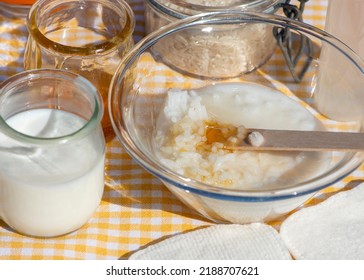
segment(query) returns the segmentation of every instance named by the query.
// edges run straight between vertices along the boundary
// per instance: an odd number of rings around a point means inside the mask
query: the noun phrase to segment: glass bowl
[[[312,26],[272,14],[235,11],[225,11],[196,15],[171,24],[149,35],[132,49],[119,66],[111,82],[109,93],[109,104],[110,116],[115,133],[125,150],[143,167],[161,180],[171,192],[187,205],[204,216],[216,222],[241,223],[268,221],[287,213],[301,205],[316,193],[346,176],[358,167],[363,161],[363,152],[335,151],[257,152],[241,151],[237,153],[225,148],[220,142],[219,137],[233,141],[232,136],[238,127],[292,130],[319,130],[360,132],[362,128],[362,113],[363,63],[354,52],[336,38]],[[230,30],[252,30],[258,26],[271,31],[281,48],[277,47],[253,70],[236,72],[234,47],[221,53],[221,44],[225,44],[226,38],[220,35]],[[206,64],[214,67],[213,72],[199,71],[197,67],[186,67],[185,60],[189,57],[189,66],[201,62],[202,55]],[[192,46],[184,44],[171,46],[170,41],[179,42],[190,40],[190,36],[203,39]],[[330,61],[340,62],[340,68],[331,69]],[[231,75],[219,74],[214,69],[221,69],[223,73],[232,68]],[[246,58],[248,62],[257,58],[252,51]],[[238,37],[228,43],[233,46],[241,42]],[[292,47],[288,53],[281,50],[288,44]],[[229,65],[216,62],[217,56],[219,60],[230,61]],[[258,49],[259,43],[254,36],[253,47]],[[249,45],[249,37],[245,37],[244,44]],[[338,104],[340,113],[336,115]],[[286,60],[288,54],[291,59]]]

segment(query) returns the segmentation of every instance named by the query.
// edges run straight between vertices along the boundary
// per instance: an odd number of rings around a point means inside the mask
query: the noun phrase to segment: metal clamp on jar
[[[292,38],[286,29],[276,28],[268,30],[252,19],[251,23],[228,30],[222,30],[219,35],[226,38],[223,42],[219,39],[219,44],[211,44],[211,36],[207,25],[205,34],[197,36],[191,33],[173,38],[170,43],[154,48],[154,56],[158,58],[158,53],[164,53],[163,62],[183,70],[193,76],[198,73],[210,78],[233,78],[252,71],[267,61],[273,53],[277,45],[281,48],[293,78],[297,83],[301,80],[311,61],[311,47],[304,38]],[[176,0],[146,0],[145,11],[146,32],[150,33],[168,24],[193,15],[210,12],[232,10],[272,14],[284,14],[287,18],[302,21],[302,14],[307,0],[298,0],[300,3],[299,7],[290,4],[291,0],[215,0],[211,1],[197,0],[180,1]],[[193,56],[195,48],[204,48],[206,55]],[[293,40],[301,42],[296,51],[292,51]],[[211,52],[215,53],[214,60],[207,61],[205,57],[211,57]],[[307,60],[303,63],[298,63],[305,54]],[[220,64],[226,64],[226,71],[222,71]],[[305,64],[300,70],[296,69],[298,64]],[[166,49],[169,50],[170,55],[166,57]]]
[[[306,36],[301,35],[300,38],[292,39],[291,34],[287,28],[274,28],[274,35],[281,50],[284,56],[288,67],[295,82],[300,82],[307,70],[312,60],[312,46],[310,42]],[[289,0],[285,3],[281,3],[280,5],[286,17],[294,20],[303,21],[302,14],[304,10],[305,4],[310,0],[297,0],[300,2],[300,6],[298,7],[289,3],[291,1]],[[298,39],[299,45],[295,54],[293,51],[292,42]],[[299,71],[297,66],[305,53],[306,59],[303,63],[303,65]]]

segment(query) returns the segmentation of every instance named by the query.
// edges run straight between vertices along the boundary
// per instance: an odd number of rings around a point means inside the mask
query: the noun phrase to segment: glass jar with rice
[[[271,14],[276,13],[282,3],[288,2],[284,0],[187,0],[183,1],[177,0],[145,0],[145,10],[146,32],[149,33],[167,24],[186,17],[197,14],[214,11],[218,11],[236,9],[252,12],[262,12]]]
[[[186,34],[174,37],[163,45],[153,49],[155,57],[160,57],[159,53],[164,53],[163,61],[173,68],[177,68],[193,76],[203,76],[211,78],[229,78],[236,77],[242,74],[250,72],[266,62],[271,56],[277,44],[276,38],[274,36],[273,30],[264,25],[252,22],[252,24],[246,24],[245,28],[238,28],[227,31],[211,34],[209,26],[207,24],[203,34],[196,34],[191,30]],[[271,14],[282,13],[281,7],[289,4],[290,1],[280,0],[214,0],[210,1],[202,0],[189,0],[185,1],[173,0],[169,1],[163,0],[146,0],[145,11],[146,32],[150,33],[172,22],[174,22],[192,15],[213,11],[232,10],[242,10],[246,11]],[[217,37],[214,41],[212,37]],[[221,67],[221,65],[226,65],[226,67]],[[168,56],[164,55],[169,52]]]

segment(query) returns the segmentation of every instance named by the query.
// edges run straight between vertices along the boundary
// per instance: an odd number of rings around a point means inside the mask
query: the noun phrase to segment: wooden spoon
[[[230,130],[228,137],[219,135],[217,138],[217,133],[211,137],[207,133],[207,138],[208,142],[219,142],[223,144],[225,149],[234,150],[279,151],[277,150],[286,151],[357,151],[364,150],[364,133],[346,132],[312,131],[282,130],[258,129],[254,129],[245,129],[243,137],[240,129]],[[233,138],[235,138],[235,142],[229,141]],[[237,136],[233,135],[234,130]]]

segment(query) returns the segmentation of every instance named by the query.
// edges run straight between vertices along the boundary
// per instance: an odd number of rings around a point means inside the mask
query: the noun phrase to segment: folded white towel
[[[281,225],[280,234],[283,240],[293,256],[297,259],[319,259],[323,260],[332,259],[364,259],[364,183],[351,190],[337,193],[318,205],[307,208],[303,208],[286,219]]]
[[[149,246],[136,252],[128,258],[134,260],[138,259],[151,260],[155,259],[188,260],[235,260],[244,259],[248,260],[269,259],[291,259],[290,254],[280,238],[278,232],[270,226],[258,223],[247,225],[239,225],[235,224],[227,225],[215,225],[171,237],[158,243]]]

